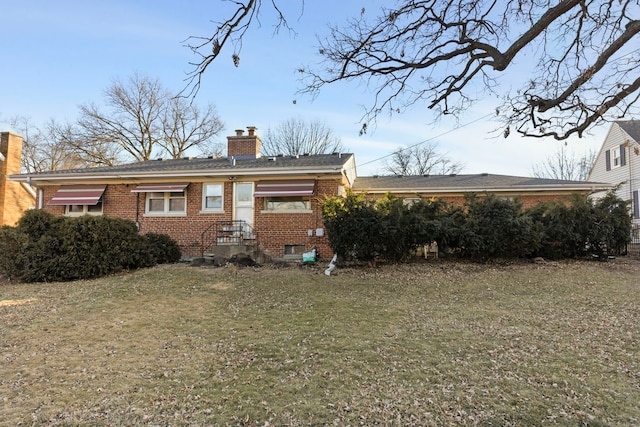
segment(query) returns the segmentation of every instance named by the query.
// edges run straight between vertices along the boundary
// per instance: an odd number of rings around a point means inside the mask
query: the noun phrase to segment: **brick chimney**
[[[260,149],[261,139],[256,133],[257,128],[249,125],[247,135],[244,134],[244,130],[240,129],[235,130],[236,135],[227,137],[228,143],[228,158],[243,159],[254,159],[260,157]]]
[[[25,189],[21,183],[9,180],[6,175],[17,174],[21,173],[21,161],[23,138],[19,135],[8,132],[0,132],[0,225],[7,225],[14,226],[25,211],[34,206],[35,202],[35,198],[32,193]]]

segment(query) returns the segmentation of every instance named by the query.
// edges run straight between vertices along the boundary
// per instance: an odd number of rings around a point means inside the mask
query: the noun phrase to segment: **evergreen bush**
[[[567,204],[557,202],[540,204],[525,211],[518,199],[503,199],[493,195],[466,195],[464,207],[456,207],[441,200],[421,200],[408,205],[400,198],[386,196],[376,202],[367,199],[364,195],[347,191],[344,197],[328,197],[323,204],[323,216],[331,248],[343,258],[364,261],[372,261],[378,258],[394,261],[400,261],[410,256],[418,246],[437,241],[440,252],[453,253],[473,259],[543,257],[555,259],[580,257],[590,254],[601,256],[622,253],[631,237],[631,220],[627,204],[611,192],[597,201],[583,195],[574,195]]]
[[[470,194],[465,197],[465,220],[461,232],[461,249],[465,255],[471,258],[520,258],[525,257],[533,253],[539,248],[541,239],[541,230],[533,222],[531,218],[523,212],[522,204],[519,200],[503,199],[491,194],[480,197],[474,194]]]
[[[146,241],[146,245],[151,255],[157,264],[175,263],[181,260],[181,251],[176,241],[167,236],[169,235],[150,232],[144,235]]]
[[[9,278],[27,282],[46,281],[63,281],[93,278],[115,273],[125,269],[133,269],[152,266],[157,263],[174,262],[180,259],[180,251],[177,243],[165,235],[153,233],[142,237],[138,232],[135,223],[129,220],[100,216],[84,216],[76,218],[57,217],[42,210],[33,210],[26,212],[15,227],[1,227],[0,232],[0,249],[14,255],[0,260],[0,272]]]

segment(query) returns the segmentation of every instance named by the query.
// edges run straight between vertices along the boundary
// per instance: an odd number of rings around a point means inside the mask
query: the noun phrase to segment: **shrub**
[[[118,272],[124,269],[132,269],[152,266],[160,262],[174,262],[180,259],[180,251],[176,243],[167,236],[159,234],[139,235],[134,221],[104,216],[84,216],[77,218],[56,217],[40,210],[26,212],[16,227],[3,227],[0,231],[0,249],[13,255],[0,261],[0,271],[9,278],[28,282],[37,281],[61,281],[94,278]]]
[[[348,260],[373,261],[381,252],[384,239],[382,217],[376,209],[374,202],[366,199],[362,193],[358,195],[348,190],[344,197],[331,197],[326,199],[323,204],[323,217],[329,240],[329,244],[334,252]]]
[[[2,226],[0,229],[0,252],[6,256],[0,256],[0,271],[8,280],[20,279],[25,265],[24,253],[29,241],[28,235],[14,227]],[[6,254],[10,254],[8,257]]]
[[[512,258],[525,257],[533,253],[540,246],[541,234],[540,228],[534,224],[531,218],[523,212],[522,205],[519,200],[502,199],[492,195],[486,195],[482,199],[472,194],[466,196],[465,202],[466,212],[466,218],[461,231],[461,248],[464,254],[472,258]]]
[[[181,252],[177,242],[169,237],[168,235],[150,232],[144,235],[146,242],[147,249],[157,264],[172,263],[180,261],[181,257]]]
[[[629,210],[628,202],[624,201],[615,195],[614,191],[609,191],[604,197],[595,201],[593,207],[592,231],[589,235],[589,244],[596,251],[595,254],[601,256],[605,254],[612,255],[619,255],[626,249],[626,245],[631,241],[632,220]]]
[[[68,270],[66,280],[82,279],[98,277],[118,272],[124,269],[146,267],[154,265],[154,261],[146,247],[144,239],[138,233],[134,222],[127,220],[102,216],[84,216],[68,220],[63,235],[63,255],[60,260]]]
[[[620,254],[625,248],[631,237],[631,226],[632,222],[626,202],[616,196],[614,192],[608,192],[603,198],[595,201],[588,197],[574,194],[568,206],[559,202],[542,204],[530,209],[529,214],[534,221],[541,224],[543,231],[541,247],[536,251],[536,255],[551,258],[575,258],[591,254],[601,257],[605,254]]]

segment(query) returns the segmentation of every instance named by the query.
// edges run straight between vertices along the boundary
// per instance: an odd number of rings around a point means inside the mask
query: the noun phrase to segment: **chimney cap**
[[[244,130],[242,129],[237,129],[235,130],[236,136],[242,136],[244,134]]]

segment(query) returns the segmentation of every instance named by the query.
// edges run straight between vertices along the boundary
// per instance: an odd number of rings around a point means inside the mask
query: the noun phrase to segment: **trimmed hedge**
[[[59,217],[41,210],[30,210],[24,215],[15,227],[1,227],[0,232],[0,250],[15,255],[0,260],[0,273],[11,279],[25,282],[64,281],[94,278],[116,273],[123,270],[148,267],[161,263],[177,262],[180,258],[180,251],[177,243],[165,235],[157,234],[139,235],[134,221],[104,216],[84,216],[76,218]]]
[[[368,199],[364,195],[347,191],[344,197],[328,197],[323,204],[323,217],[331,248],[345,260],[370,261],[378,259],[401,261],[411,256],[418,247],[436,242],[441,252],[472,259],[543,257],[557,259],[594,255],[598,257],[622,253],[630,240],[632,222],[627,203],[611,192],[601,199],[595,200],[585,196],[575,195],[567,205],[560,202],[541,204],[525,211],[519,200],[503,199],[491,194],[470,194],[466,196],[464,206],[459,208],[439,199],[422,200],[409,204],[391,195],[376,201]]]

